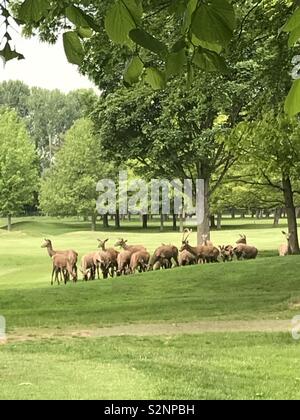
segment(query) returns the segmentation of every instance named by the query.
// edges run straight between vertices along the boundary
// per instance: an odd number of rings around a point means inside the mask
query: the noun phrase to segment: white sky
[[[4,68],[0,60],[0,82],[10,80],[21,80],[31,87],[35,86],[50,89],[59,89],[64,92],[68,92],[80,88],[92,88],[96,89],[93,83],[86,78],[80,75],[76,66],[72,65],[68,62],[64,52],[61,38],[56,45],[51,45],[39,42],[36,38],[29,39],[25,39],[14,33],[13,40],[17,47],[17,51],[21,53],[25,56],[25,60],[18,61],[16,60],[9,61]]]

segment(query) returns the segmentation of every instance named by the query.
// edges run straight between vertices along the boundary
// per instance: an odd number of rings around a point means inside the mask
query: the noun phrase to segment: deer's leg
[[[53,282],[55,270],[56,270],[55,266],[53,266],[52,274],[51,279],[51,286],[53,286]]]

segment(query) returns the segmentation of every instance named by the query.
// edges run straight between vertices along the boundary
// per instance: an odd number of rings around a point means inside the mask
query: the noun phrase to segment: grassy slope
[[[43,236],[53,237],[57,248],[75,248],[82,254],[94,249],[97,236],[117,238],[125,235],[131,242],[143,243],[152,250],[162,242],[180,243],[180,235],[169,231],[160,235],[155,227],[143,233],[135,226],[120,232],[89,232],[86,225],[75,221],[59,222],[49,219],[33,221],[25,220],[16,225],[12,235],[0,230],[0,313],[6,316],[9,330],[22,327],[35,327],[62,328],[72,326],[87,327],[115,324],[155,321],[183,321],[209,319],[261,319],[290,318],[298,313],[297,309],[291,309],[290,302],[300,302],[300,257],[278,258],[262,258],[253,262],[201,266],[93,283],[72,285],[51,288],[49,284],[51,261],[40,247]],[[286,334],[221,334],[191,336],[138,338],[134,337],[87,339],[59,339],[10,344],[0,348],[1,367],[0,374],[0,398],[27,399],[100,398],[104,399],[173,398],[299,398],[298,360],[299,346]],[[233,243],[239,232],[246,232],[250,242],[255,244],[263,251],[262,256],[273,255],[281,240],[280,228],[274,229],[263,221],[254,226],[245,221],[242,227],[230,222],[223,232],[213,232],[213,240],[217,243]]]
[[[212,265],[178,269],[168,272],[152,273],[131,277],[98,282],[57,287],[50,288],[46,282],[43,287],[12,289],[0,287],[1,313],[6,316],[8,328],[21,327],[51,327],[103,325],[158,321],[186,321],[208,319],[273,319],[277,318],[288,319],[298,312],[290,308],[291,301],[300,302],[300,283],[298,274],[300,270],[300,257],[283,259],[262,259],[256,262]]]
[[[120,236],[127,236],[131,243],[142,243],[152,250],[162,242],[180,243],[181,235],[173,232],[158,233],[156,228],[142,234],[136,228],[123,232],[103,232],[73,231],[81,228],[75,220],[65,223],[49,219],[38,219],[31,221],[22,221],[15,226],[16,231],[12,235],[0,230],[0,313],[7,317],[8,328],[37,326],[51,327],[103,325],[158,321],[185,321],[207,319],[232,319],[289,318],[298,311],[289,308],[291,301],[299,302],[300,298],[300,283],[299,279],[300,257],[278,258],[261,258],[257,261],[192,267],[157,273],[148,273],[142,276],[124,278],[85,284],[70,285],[50,288],[49,282],[51,267],[51,262],[45,251],[40,248],[44,236],[52,236],[57,249],[75,248],[81,255],[94,249],[97,237],[112,237],[111,244]],[[242,228],[248,235],[251,242],[257,244],[262,251],[276,249],[280,230],[259,224],[259,229],[254,229],[252,225],[247,229],[234,225],[237,232]],[[224,243],[232,242],[236,236],[235,230],[225,230],[221,232],[214,232],[214,241]],[[23,232],[17,231],[22,227]]]

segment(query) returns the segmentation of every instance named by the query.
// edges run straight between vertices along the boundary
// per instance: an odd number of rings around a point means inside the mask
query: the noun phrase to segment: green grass
[[[166,272],[154,273],[85,284],[81,282],[76,285],[50,287],[47,273],[43,281],[39,281],[39,270],[31,270],[36,277],[35,282],[28,280],[25,284],[24,266],[20,267],[20,273],[1,274],[0,278],[1,286],[0,290],[1,312],[6,317],[9,329],[24,327],[39,327],[98,326],[105,326],[118,324],[169,321],[182,322],[200,320],[210,320],[288,319],[297,313],[297,309],[291,309],[291,302],[300,302],[300,283],[298,274],[300,270],[300,257],[283,259],[275,258],[262,259],[254,262],[197,266],[189,268],[180,268]],[[10,287],[9,282],[14,275],[21,287]],[[24,284],[20,285],[23,277]]]
[[[275,256],[277,247],[282,241],[281,230],[284,224],[274,230],[270,221],[228,220],[222,232],[213,232],[212,239],[217,244],[234,243],[239,233],[248,234],[249,242],[259,247],[261,257],[256,261],[188,267],[130,277],[50,287],[51,260],[41,245],[45,236],[52,238],[56,249],[75,249],[82,255],[97,248],[97,237],[110,237],[112,246],[117,238],[124,236],[132,243],[142,243],[152,251],[164,241],[180,245],[181,235],[168,229],[161,234],[155,224],[147,231],[142,231],[137,222],[120,230],[90,232],[88,224],[75,220],[61,220],[46,218],[17,219],[12,234],[0,229],[0,314],[6,316],[8,332],[22,335],[22,330],[32,332],[32,341],[11,343],[0,348],[1,367],[0,372],[0,394],[3,399],[99,398],[103,399],[176,398],[183,399],[230,398],[300,398],[298,387],[300,379],[297,374],[299,346],[286,334],[223,333],[170,337],[73,338],[39,339],[39,331],[55,331],[63,333],[73,327],[78,330],[104,326],[143,323],[169,323],[208,320],[229,320],[290,319],[299,313],[300,293],[300,257],[279,258]]]
[[[207,334],[192,336],[135,338],[131,337],[92,339],[55,340],[42,342],[38,341],[7,346],[0,349],[1,364],[0,377],[0,394],[2,399],[168,399],[300,399],[299,382],[299,344],[284,334],[240,334]]]

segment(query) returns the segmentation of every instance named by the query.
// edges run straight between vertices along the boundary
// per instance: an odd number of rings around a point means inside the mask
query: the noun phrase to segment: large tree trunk
[[[180,217],[180,232],[183,233],[184,231],[184,216],[181,212]]]
[[[160,231],[163,232],[164,230],[164,224],[165,218],[163,214],[161,212],[160,217]]]
[[[217,216],[217,230],[221,230],[222,228],[222,214],[220,211]]]
[[[108,214],[104,214],[106,215],[103,215],[103,228],[109,228],[109,225]]]
[[[273,226],[276,227],[279,225],[279,222],[281,218],[282,214],[282,208],[277,208],[276,210],[275,208],[274,217]]]
[[[282,181],[284,193],[285,202],[287,215],[289,233],[291,236],[290,242],[291,254],[295,255],[296,254],[300,254],[299,242],[298,235],[297,224],[296,211],[295,207],[294,202],[293,192],[290,177],[283,177],[283,181]]]
[[[207,178],[208,179],[204,179],[204,193],[202,198],[204,201],[203,205],[204,209],[204,212],[203,219],[202,223],[198,225],[197,230],[197,242],[200,246],[203,242],[202,236],[204,235],[208,235],[208,239],[210,239],[210,222],[209,201],[209,179]]]
[[[8,221],[7,228],[8,232],[11,232],[12,230],[12,216],[10,215],[8,215]]]
[[[116,229],[120,229],[121,225],[120,224],[120,213],[119,209],[116,210],[115,221],[115,225]]]
[[[91,228],[93,232],[96,231],[97,219],[97,218],[96,214],[92,214],[91,219]]]
[[[143,225],[143,229],[147,229],[148,227],[148,215],[146,214],[147,215],[143,215],[142,218]]]
[[[173,213],[173,231],[177,231],[177,215]]]
[[[234,207],[232,210],[231,208],[231,218],[234,219],[236,218],[236,211]]]

